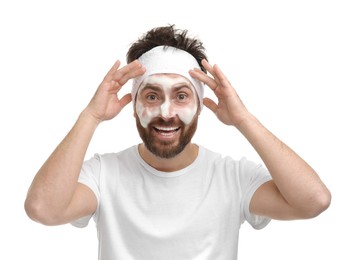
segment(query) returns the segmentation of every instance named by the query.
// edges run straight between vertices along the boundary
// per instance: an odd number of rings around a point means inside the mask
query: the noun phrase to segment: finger
[[[132,97],[130,93],[129,93],[125,95],[120,99],[120,104],[122,108],[124,107],[132,101]]]
[[[216,64],[212,66],[208,63],[208,61],[204,59],[202,62],[203,65],[207,70],[214,78],[217,83],[216,87],[218,86],[227,87],[231,87],[231,83],[230,82],[222,71],[217,64]]]
[[[116,81],[118,81],[120,80],[127,75],[134,72],[135,71],[143,67],[141,63],[137,60],[136,60],[132,62],[115,71],[113,79]]]
[[[112,67],[108,72],[105,77],[106,80],[108,80],[112,79],[113,75],[118,69],[121,63],[120,60],[117,60]]]
[[[214,73],[213,65],[212,67],[206,59],[203,59],[201,62],[201,63],[208,72],[213,76],[215,76]]]
[[[215,79],[214,79],[210,77],[205,73],[199,69],[195,68],[195,69],[189,71],[189,74],[194,78],[202,82],[208,86],[213,90],[215,90],[218,85],[218,84]]]
[[[228,86],[228,83],[230,86],[230,83],[228,79],[227,79],[225,75],[216,63],[212,67],[205,59],[201,61],[203,65],[214,78],[220,85],[223,85]]]
[[[129,80],[138,76],[141,76],[146,70],[144,66],[138,61],[137,60],[125,66],[116,72],[114,76],[114,81],[118,83],[119,87],[121,87]]]
[[[218,65],[213,65],[213,66],[209,64],[209,62],[205,59],[204,58],[201,62],[204,67],[208,72],[214,79],[214,80],[217,84],[216,83],[215,88],[221,85],[220,79],[219,79],[217,74],[216,71],[215,67],[218,67]]]
[[[219,81],[221,83],[220,85],[224,87],[230,87],[231,85],[231,84],[225,75],[216,63],[213,67],[213,72],[215,76]]]
[[[120,60],[117,60],[110,70],[109,72],[113,72],[117,70],[119,67],[121,63]]]
[[[118,82],[122,85],[123,85],[129,80],[135,78],[144,74],[146,70],[146,68],[142,66],[130,71],[121,77]]]
[[[202,63],[203,65],[210,74],[214,77],[216,81],[221,79],[220,75],[221,75],[223,79],[224,74],[222,72],[219,68],[217,64],[214,64],[213,66],[209,64],[207,60],[203,59],[205,60],[202,60]]]
[[[208,98],[204,98],[203,100],[203,104],[208,108],[214,113],[216,114],[217,110],[217,105],[212,99]]]
[[[129,79],[142,75],[145,71],[146,70],[139,61],[136,60],[126,65],[120,69],[114,72],[114,74],[110,82],[112,86],[110,90],[112,92],[118,92],[121,88]]]

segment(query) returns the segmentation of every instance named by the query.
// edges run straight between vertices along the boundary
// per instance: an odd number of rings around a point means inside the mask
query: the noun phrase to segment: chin
[[[161,125],[169,126],[171,124],[169,120],[167,122],[160,118],[155,119],[154,122],[150,122],[150,123],[146,129],[142,126],[138,117],[136,117],[136,123],[139,134],[146,147],[151,153],[160,158],[165,159],[171,159],[175,157],[180,154],[191,141],[196,131],[197,127],[198,118],[197,115],[189,125],[186,125],[180,121],[175,125],[179,126],[178,132],[176,138],[172,140],[163,140],[158,138],[154,131],[156,131],[154,125],[160,126]]]

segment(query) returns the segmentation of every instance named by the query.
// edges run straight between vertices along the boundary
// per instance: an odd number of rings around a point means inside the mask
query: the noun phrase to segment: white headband
[[[203,102],[204,90],[203,83],[193,78],[188,74],[190,69],[201,68],[195,58],[189,53],[180,49],[175,48],[170,46],[157,46],[140,56],[138,60],[143,64],[147,71],[142,75],[138,77],[134,78],[133,82],[132,91],[132,99],[134,105],[137,92],[144,79],[151,75],[155,74],[164,73],[172,73],[180,75],[186,78],[191,82],[195,89],[199,98],[200,106],[201,110],[203,106]]]

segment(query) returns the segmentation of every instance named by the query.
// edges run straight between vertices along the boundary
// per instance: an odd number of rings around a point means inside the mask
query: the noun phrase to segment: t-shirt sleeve
[[[266,217],[262,216],[255,215],[250,212],[249,208],[252,197],[256,190],[264,183],[272,179],[272,178],[267,169],[260,164],[257,164],[251,161],[249,161],[244,158],[240,160],[239,165],[240,183],[242,195],[242,206],[241,210],[243,217],[243,219],[247,221],[253,228],[257,229],[261,229],[265,227],[269,223],[271,219]]]
[[[78,182],[85,185],[92,190],[95,195],[97,200],[98,206],[99,209],[100,199],[99,183],[101,166],[100,156],[96,154],[95,156],[90,159],[85,161],[83,164],[78,180]],[[96,211],[94,214],[78,219],[70,223],[74,226],[82,228],[87,226],[91,218],[92,217],[96,218]]]

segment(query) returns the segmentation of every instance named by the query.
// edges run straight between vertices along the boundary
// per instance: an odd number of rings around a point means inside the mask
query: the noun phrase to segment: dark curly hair
[[[189,37],[188,35],[188,31],[186,30],[175,29],[175,25],[169,25],[169,26],[153,28],[132,44],[127,53],[127,64],[137,59],[144,53],[150,50],[155,47],[163,45],[169,46],[183,50],[191,54],[197,61],[201,69],[206,73],[206,69],[202,66],[201,62],[202,58],[207,60],[207,57],[205,53],[205,49],[202,42],[198,39]]]

